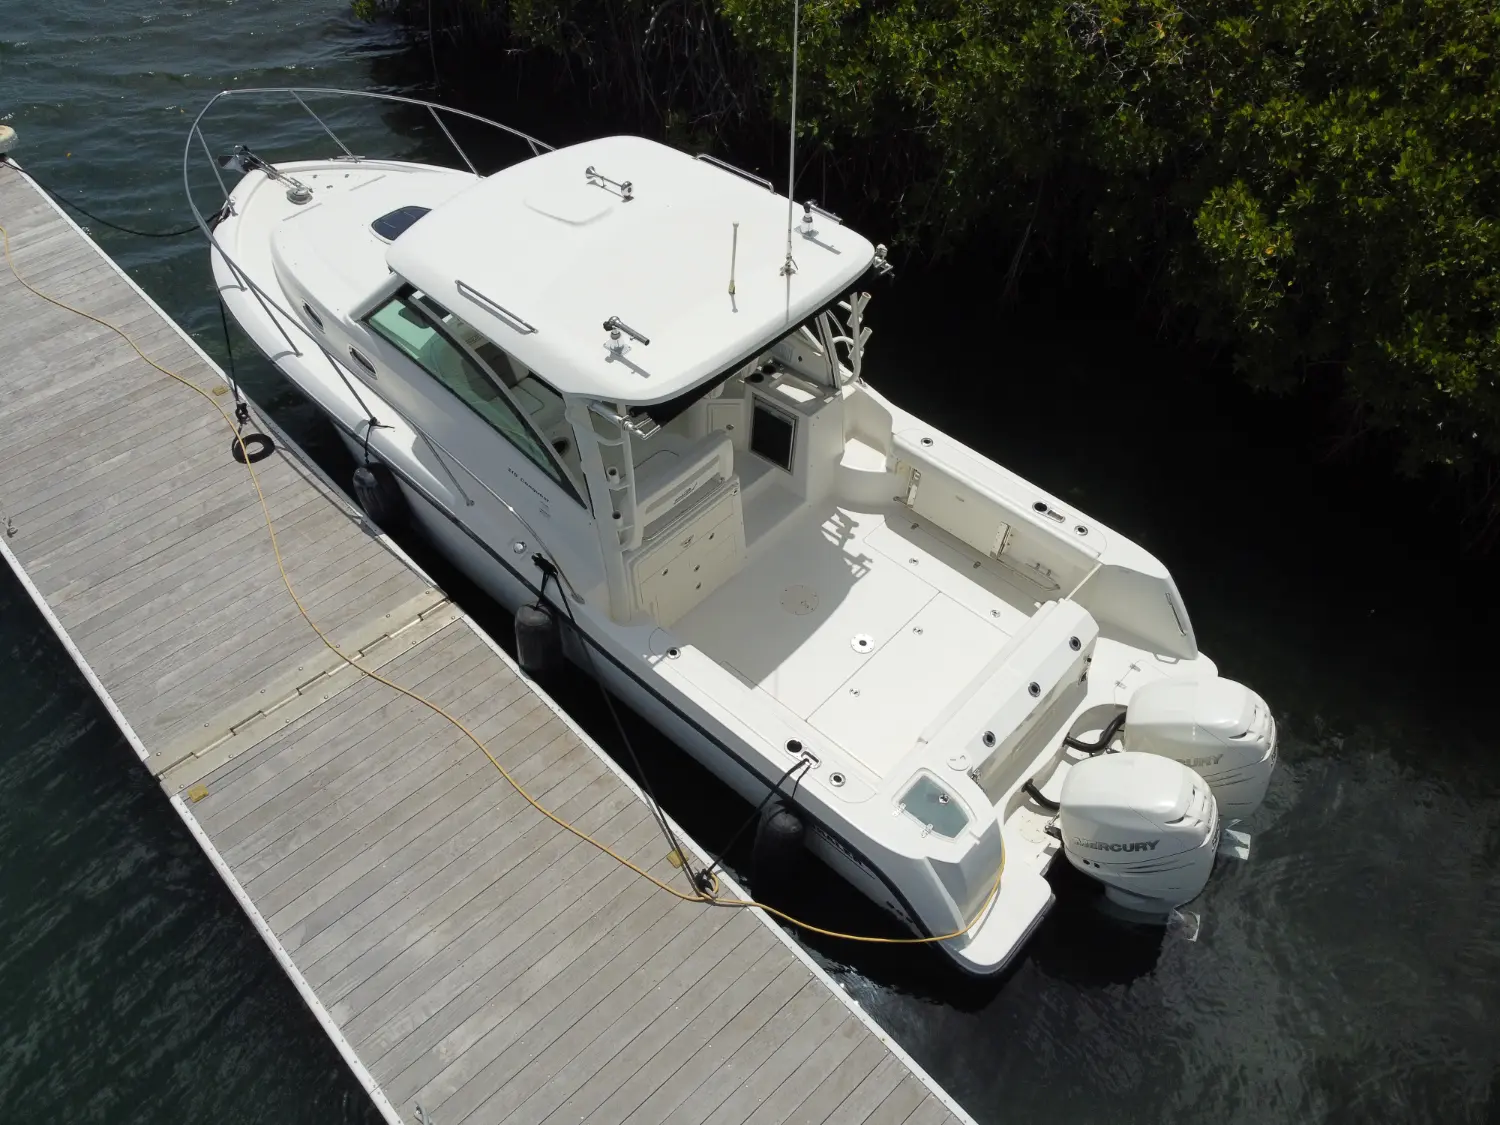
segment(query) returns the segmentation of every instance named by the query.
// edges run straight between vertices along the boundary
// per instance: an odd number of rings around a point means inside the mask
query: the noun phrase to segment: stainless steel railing
[[[222,90],[205,105],[194,120],[185,141],[182,174],[188,205],[211,247],[232,273],[239,288],[253,295],[294,356],[303,357],[308,343],[325,357],[366,415],[366,426],[372,430],[379,423],[357,388],[356,383],[373,393],[374,389],[361,375],[299,325],[299,319],[248,275],[225,250],[195,200],[190,172],[194,140],[201,146],[226,201],[230,192],[201,126],[214,106],[226,98],[289,96],[320,126],[341,151],[343,159],[355,161],[371,158],[355,155],[323,119],[308,106],[303,95],[358,98],[427,108],[467,170],[478,176],[477,168],[443,121],[442,114],[451,114],[473,120],[526,143],[534,156],[554,147],[510,126],[464,111],[405,96],[327,88],[283,88]],[[556,567],[574,600],[582,601],[581,593],[567,577],[556,556],[530,522],[480,476],[405,413],[388,402],[382,401],[382,412],[396,415],[429,449],[468,508],[475,502],[460,483],[454,465],[504,508],[531,534],[534,540]],[[306,339],[301,347],[288,329],[288,324]],[[446,517],[461,523],[456,514],[445,510]],[[428,500],[440,509],[446,507],[429,495]]]

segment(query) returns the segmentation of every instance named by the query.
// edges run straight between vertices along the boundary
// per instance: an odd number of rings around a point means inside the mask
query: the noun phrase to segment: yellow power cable
[[[451,724],[479,748],[510,786],[538,812],[569,833],[587,843],[662,890],[681,900],[724,907],[757,908],[805,931],[848,941],[883,944],[927,944],[947,941],[965,935],[985,915],[998,894],[1004,869],[1004,853],[991,891],[978,911],[963,927],[948,934],[918,937],[887,937],[852,934],[821,928],[754,899],[726,898],[703,892],[687,894],[669,885],[543,806],[505,769],[482,740],[459,719],[434,702],[364,666],[338,648],[312,618],[295,591],[284,563],[271,512],[254,466],[246,455],[244,463],[256,493],[281,579],[298,612],[330,652],[356,671],[425,707]],[[211,392],[153,360],[127,332],[108,321],[40,291],[21,274],[13,261],[8,230],[0,223],[0,231],[6,262],[15,279],[37,298],[104,327],[123,339],[148,365],[198,394],[212,405],[232,431],[243,456],[247,453],[238,426]]]

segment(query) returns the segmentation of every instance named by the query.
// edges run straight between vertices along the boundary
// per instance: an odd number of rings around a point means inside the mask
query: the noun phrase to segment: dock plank
[[[683,1011],[687,1021],[680,1027],[658,1025],[652,1029],[657,1034],[641,1033],[618,1056],[570,1095],[569,1099],[543,1120],[550,1123],[625,1120],[666,1083],[677,1080],[696,1051],[749,1008],[761,994],[769,992],[788,965],[773,945],[758,959],[735,974],[727,989],[693,1015]]]

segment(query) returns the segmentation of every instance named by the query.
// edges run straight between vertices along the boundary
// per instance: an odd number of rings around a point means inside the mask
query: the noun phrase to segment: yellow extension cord
[[[728,898],[702,892],[685,893],[659,879],[537,802],[494,756],[485,743],[462,722],[439,705],[361,665],[337,647],[311,617],[296,593],[284,564],[272,516],[255,469],[246,456],[245,464],[257,495],[282,582],[302,617],[330,652],[358,672],[425,707],[454,726],[481,750],[510,786],[539,813],[667,893],[685,901],[725,907],[756,907],[801,929],[832,938],[876,944],[926,944],[946,941],[965,935],[988,910],[998,894],[1004,867],[1004,853],[994,885],[982,906],[964,927],[944,935],[917,937],[887,937],[851,934],[826,929],[798,919],[776,908],[750,899]],[[24,278],[13,262],[8,231],[0,224],[6,263],[18,282],[39,299],[105,327],[123,340],[151,367],[197,393],[216,409],[239,443],[242,455],[246,452],[237,425],[211,392],[151,359],[128,333],[108,321],[40,291]]]

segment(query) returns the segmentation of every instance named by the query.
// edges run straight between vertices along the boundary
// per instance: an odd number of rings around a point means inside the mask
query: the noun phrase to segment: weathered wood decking
[[[489,1122],[925,1124],[966,1120],[761,914],[676,901],[536,813],[450,723],[342,664],[302,621],[280,581],[256,497],[221,418],[198,396],[155,371],[105,328],[37,299],[0,267],[0,510],[15,522],[3,552],[372,1097],[389,1121]],[[308,466],[283,449],[258,466],[291,578],[315,620],[368,667],[439,702],[472,728],[536,798],[655,874],[671,876],[664,843],[644,803],[601,752],[510,664],[490,640]],[[205,356],[15,169],[0,162],[0,212],[18,269],[39,289],[124,327],[156,361],[207,388],[221,380]]]

